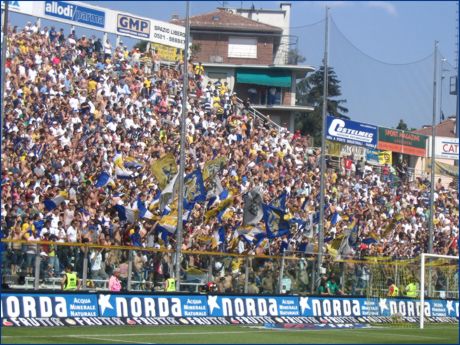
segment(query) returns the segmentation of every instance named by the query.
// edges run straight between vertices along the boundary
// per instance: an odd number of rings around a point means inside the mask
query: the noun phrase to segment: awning
[[[236,74],[236,79],[237,83],[255,84],[260,85],[279,87],[290,88],[291,86],[291,72],[286,70],[268,70],[246,69],[237,69]]]

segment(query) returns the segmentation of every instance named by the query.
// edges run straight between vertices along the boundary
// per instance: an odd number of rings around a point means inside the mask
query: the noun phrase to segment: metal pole
[[[444,58],[442,59],[441,60],[441,79],[440,96],[440,108],[439,110],[440,122],[442,122],[442,113],[443,115],[442,108],[443,90],[443,80],[445,79],[444,74],[443,72],[445,71],[443,67],[445,61],[447,61],[448,60]]]
[[[179,170],[178,213],[176,239],[176,265],[175,270],[176,290],[180,291],[181,276],[180,278],[181,264],[180,260],[181,256],[182,238],[183,223],[182,219],[183,213],[184,178],[185,162],[185,122],[187,114],[188,83],[188,52],[190,36],[190,20],[189,16],[190,8],[190,2],[186,1],[186,26],[185,39],[184,56],[183,79],[181,125],[180,146],[180,165]]]
[[[5,65],[7,48],[8,44],[8,23],[9,5],[9,1],[5,1],[5,7],[3,13],[4,16],[3,21],[3,36],[2,49],[1,62],[2,60],[1,69],[1,113],[0,136],[0,141],[3,140],[3,132],[5,113],[5,104],[4,100],[5,88],[6,80],[5,82],[6,67]]]
[[[325,139],[326,125],[328,90],[328,31],[329,13],[329,9],[326,5],[325,41],[324,50],[324,62],[323,88],[322,123],[321,150],[320,188],[320,206],[319,227],[317,273],[319,278],[321,274],[321,268],[323,256],[324,236],[324,213],[325,181],[326,159],[326,150]]]
[[[83,265],[82,280],[82,284],[81,289],[83,290],[87,290],[87,286],[88,270],[88,247],[86,246],[82,247],[80,247],[80,250],[83,251],[84,255],[83,260]]]
[[[283,251],[283,253],[282,258],[280,271],[278,285],[278,293],[281,294],[282,292],[282,282],[284,273],[285,261],[285,251]]]
[[[433,235],[434,231],[433,227],[434,205],[434,192],[435,170],[435,161],[436,163],[435,154],[435,142],[436,128],[435,130],[436,122],[436,104],[437,82],[437,57],[438,41],[435,41],[434,54],[434,69],[433,92],[433,103],[432,126],[431,151],[431,182],[430,199],[429,228],[429,232],[428,253],[433,253]]]
[[[420,294],[420,329],[424,329],[424,305],[425,285],[425,253],[421,253],[421,280],[420,285],[421,283]]]
[[[128,254],[128,270],[127,287],[127,291],[131,291],[132,275],[133,269],[133,252],[131,249]]]
[[[246,294],[248,293],[249,279],[249,256],[247,256],[245,260],[245,276],[244,289],[244,293]]]
[[[41,261],[40,252],[40,248],[38,244],[37,243],[36,248],[35,264],[34,281],[34,290],[38,290],[39,288],[40,270]]]

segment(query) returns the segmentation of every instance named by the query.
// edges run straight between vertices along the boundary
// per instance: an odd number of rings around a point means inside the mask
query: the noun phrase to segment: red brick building
[[[192,43],[199,48],[195,55],[195,61],[202,62],[206,73],[206,81],[227,81],[230,87],[242,99],[250,98],[252,106],[265,115],[269,115],[273,121],[288,128],[291,132],[294,128],[294,113],[312,111],[313,107],[300,106],[296,105],[296,82],[315,70],[310,66],[301,66],[289,61],[289,48],[290,4],[282,3],[279,10],[249,9],[240,9],[236,10],[219,8],[212,12],[190,17],[190,30]],[[175,20],[175,24],[184,25],[184,20]]]

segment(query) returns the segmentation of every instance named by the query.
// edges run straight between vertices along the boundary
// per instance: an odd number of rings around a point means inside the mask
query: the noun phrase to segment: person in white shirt
[[[67,229],[67,242],[77,242],[77,231],[75,227],[76,225],[76,221],[74,220],[72,220],[71,224]]]
[[[104,49],[105,59],[110,58],[112,54],[112,47],[109,40],[107,39],[105,43],[104,44]]]
[[[103,262],[102,251],[104,249],[93,249],[91,252],[90,256],[91,272],[91,279],[96,280],[104,280],[108,279],[108,276],[104,269],[105,265]],[[98,282],[94,285],[99,286],[103,285],[103,283]]]

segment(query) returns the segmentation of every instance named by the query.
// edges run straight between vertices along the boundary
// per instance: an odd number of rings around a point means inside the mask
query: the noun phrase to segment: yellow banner
[[[378,154],[379,160],[379,164],[383,165],[386,164],[392,165],[392,151],[380,151]]]
[[[206,181],[209,177],[213,177],[225,164],[227,162],[227,158],[222,156],[218,157],[213,160],[206,162],[203,169],[203,180]]]
[[[160,189],[163,190],[169,182],[177,172],[177,166],[175,158],[172,153],[168,153],[159,159],[153,162],[151,166],[151,171],[157,180],[159,184]]]
[[[342,144],[340,143],[327,140],[326,141],[326,149],[327,155],[333,156],[336,157],[340,157]]]
[[[157,52],[160,58],[160,60],[174,62],[181,59],[183,53],[183,49],[168,46],[157,43],[151,43],[151,48],[154,48]]]

